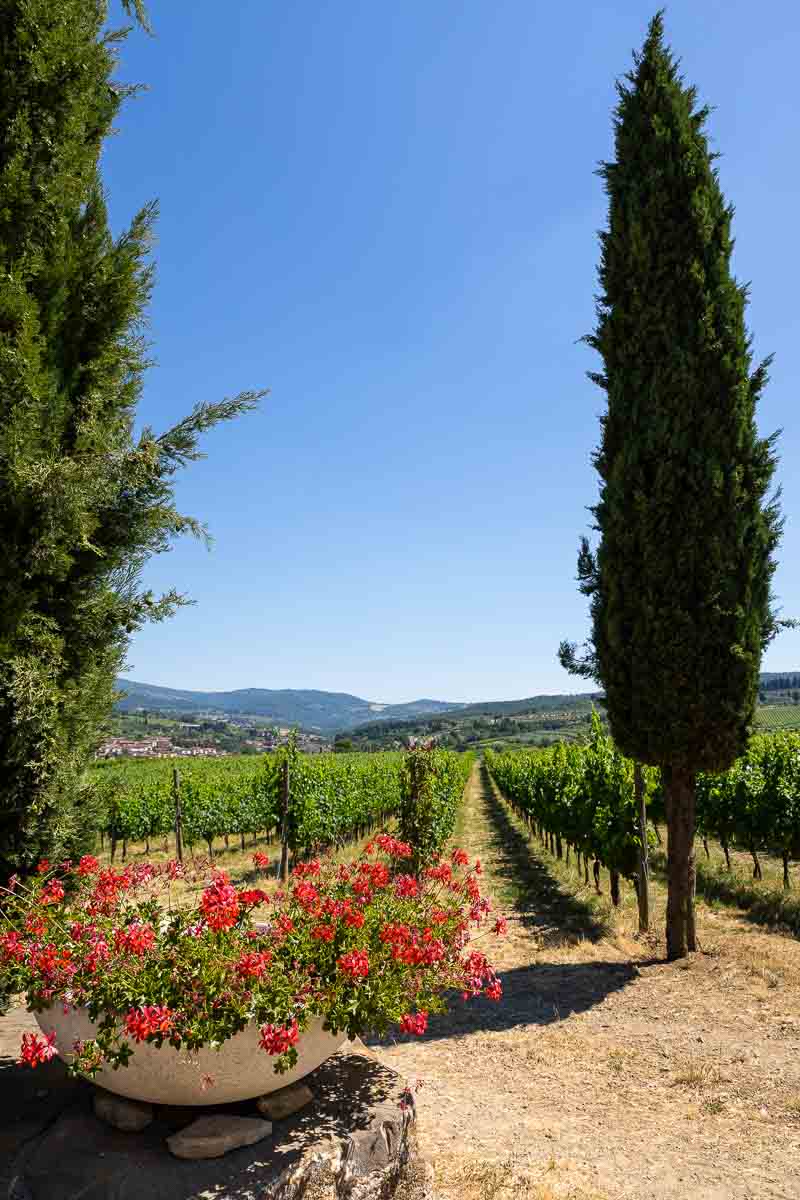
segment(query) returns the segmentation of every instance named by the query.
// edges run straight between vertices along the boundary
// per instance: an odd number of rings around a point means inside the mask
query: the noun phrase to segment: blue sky
[[[188,540],[147,567],[146,582],[157,590],[176,585],[197,601],[172,621],[136,635],[129,656],[131,678],[186,688],[319,687],[381,700],[506,698],[579,689],[554,660],[561,636],[584,637],[587,608],[574,583],[576,549],[597,491],[591,457],[603,396],[584,378],[595,357],[577,340],[592,327],[598,230],[606,207],[595,165],[611,154],[614,82],[643,38],[654,3],[515,0],[357,0],[287,4],[274,0],[196,1],[190,6],[152,1],[153,39],[137,31],[124,46],[119,78],[150,87],[126,107],[103,157],[112,221],[120,229],[144,201],[159,198],[157,283],[150,317],[155,359],[141,407],[141,420],[162,429],[196,403],[252,387],[272,388],[260,411],[207,436],[208,459],[184,472],[176,489],[182,509],[207,521],[216,541],[211,552]],[[666,11],[668,37],[703,98],[717,107],[710,122],[724,189],[737,208],[735,272],[753,285],[749,317],[757,353],[777,356],[758,422],[764,433],[782,426],[780,477],[787,520],[776,587],[785,612],[800,615],[800,441],[794,349],[800,343],[797,130],[800,9],[785,0],[763,7],[732,0],[724,7],[677,0]],[[800,631],[782,635],[764,660],[767,669],[800,668]]]

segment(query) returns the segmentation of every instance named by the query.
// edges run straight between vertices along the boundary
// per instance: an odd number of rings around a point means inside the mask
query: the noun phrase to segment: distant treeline
[[[762,679],[759,686],[760,691],[764,692],[771,691],[783,691],[800,690],[800,672],[795,674],[779,675],[772,676],[766,679]]]

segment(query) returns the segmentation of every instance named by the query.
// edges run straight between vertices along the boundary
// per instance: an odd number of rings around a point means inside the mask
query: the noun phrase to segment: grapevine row
[[[553,843],[553,848],[560,858],[563,843],[576,854],[579,868],[582,858],[587,881],[589,861],[593,860],[596,882],[601,864],[611,872],[611,890],[613,902],[618,903],[620,875],[636,882],[639,868],[640,844],[637,807],[634,796],[633,763],[619,753],[597,718],[593,716],[591,739],[587,745],[561,743],[550,749],[498,754],[488,751],[486,757],[487,767],[506,798],[537,832]],[[645,784],[652,789],[654,773],[646,772]]]
[[[620,753],[595,718],[589,745],[560,744],[551,749],[486,755],[488,769],[509,801],[538,831],[556,842],[559,853],[562,840],[588,863],[589,858],[610,869],[613,895],[615,874],[638,880],[640,841],[638,813],[634,795],[634,765]],[[720,842],[730,868],[730,847],[743,848],[752,854],[755,878],[762,878],[758,852],[776,853],[783,861],[784,887],[789,887],[789,862],[800,857],[800,734],[787,732],[753,736],[746,753],[728,771],[718,774],[698,774],[696,791],[697,829],[705,842],[711,836]],[[654,821],[664,821],[664,798],[659,771],[644,767],[643,774],[649,813]],[[647,838],[656,836],[651,825]]]
[[[166,837],[175,830],[174,768],[178,765],[183,838],[188,847],[204,841],[211,853],[215,839],[238,834],[244,847],[246,835],[273,834],[280,823],[284,759],[280,754],[258,759],[250,755],[214,761],[128,760],[99,764],[94,771],[94,783],[103,801],[105,816],[103,831],[114,847],[117,842],[145,842]],[[404,795],[408,807],[409,783],[405,756],[400,753],[296,756],[291,757],[288,838],[290,850],[303,853],[340,844],[364,834],[400,811]],[[469,756],[437,751],[427,753],[436,800],[426,819],[436,830],[434,840],[440,843],[442,830],[449,836],[469,768]]]

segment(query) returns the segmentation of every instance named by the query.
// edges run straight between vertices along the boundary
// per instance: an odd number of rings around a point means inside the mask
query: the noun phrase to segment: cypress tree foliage
[[[149,556],[167,549],[175,536],[188,531],[204,537],[204,527],[175,510],[172,477],[181,466],[198,457],[197,436],[215,424],[253,407],[261,393],[245,393],[223,402],[198,405],[186,419],[160,436],[147,428],[136,438],[132,426],[148,356],[142,327],[153,280],[148,258],[155,207],[147,204],[120,237],[111,237],[98,167],[101,145],[128,90],[113,83],[117,46],[125,31],[105,33],[105,0],[0,0],[0,593],[0,880],[13,870],[27,870],[42,855],[77,853],[93,832],[85,768],[114,699],[114,682],[132,633],[146,621],[165,619],[185,600],[176,590],[158,598],[139,585],[140,570]],[[144,22],[141,0],[128,0],[128,12]]]
[[[602,356],[603,371],[589,375],[608,396],[595,463],[600,477],[600,498],[593,511],[600,537],[595,555],[584,538],[578,562],[579,587],[590,599],[592,633],[583,663],[603,682],[612,734],[624,754],[663,769],[669,833],[667,947],[670,959],[694,950],[694,801],[696,772],[725,770],[745,747],[756,703],[762,650],[779,626],[771,604],[771,581],[781,524],[776,497],[768,496],[775,465],[774,439],[758,437],[754,410],[767,379],[768,361],[753,367],[745,316],[747,290],[730,273],[732,208],[725,202],[704,131],[709,110],[697,105],[695,89],[686,85],[666,44],[661,12],[653,20],[632,71],[619,84],[615,123],[615,159],[600,168],[609,200],[608,228],[602,233],[596,329],[586,340]],[[582,661],[572,645],[561,646],[563,664],[574,669]]]

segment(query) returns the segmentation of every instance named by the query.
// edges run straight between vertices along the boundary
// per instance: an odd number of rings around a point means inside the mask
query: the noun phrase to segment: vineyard
[[[641,837],[638,805],[634,793],[634,764],[619,753],[607,733],[595,718],[590,742],[584,746],[560,745],[548,750],[486,755],[489,771],[514,808],[549,841],[560,858],[563,843],[583,860],[587,881],[589,860],[594,861],[595,879],[601,864],[612,873],[612,897],[616,896],[616,878],[622,875],[638,885]],[[702,837],[718,839],[730,867],[730,848],[744,849],[752,855],[754,878],[761,878],[760,852],[774,853],[782,860],[784,887],[790,888],[789,861],[800,858],[800,735],[786,732],[754,736],[746,753],[727,771],[718,775],[700,774],[697,781],[697,828]],[[659,771],[644,767],[642,775],[649,816],[647,838],[654,843],[657,825],[664,821],[664,803]]]
[[[755,723],[757,729],[772,730],[800,730],[800,706],[792,704],[774,704],[772,705],[762,705],[757,708]]]
[[[308,853],[321,848],[338,846],[371,830],[401,812],[415,786],[410,777],[407,756],[401,753],[306,756],[289,751],[256,759],[252,755],[215,760],[127,760],[98,764],[93,771],[93,784],[102,798],[105,815],[103,830],[114,855],[118,843],[144,843],[148,851],[152,840],[168,838],[175,830],[177,800],[180,808],[183,841],[189,848],[203,842],[211,855],[215,840],[238,835],[242,846],[260,834],[272,837],[282,820],[283,789],[288,765],[287,845],[295,853]],[[452,831],[456,811],[471,765],[471,756],[438,751],[422,752],[426,763],[426,829],[430,828],[430,852],[443,845]]]

